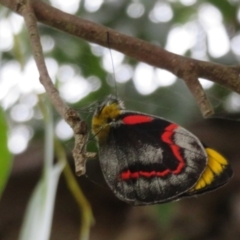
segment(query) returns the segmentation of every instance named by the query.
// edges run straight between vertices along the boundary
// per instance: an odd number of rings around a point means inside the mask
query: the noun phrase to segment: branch
[[[29,0],[19,0],[18,11],[23,15],[28,32],[33,53],[34,57],[40,76],[40,81],[44,87],[52,103],[56,109],[59,113],[72,128],[74,133],[75,139],[75,145],[73,151],[73,155],[75,162],[75,167],[77,175],[81,175],[85,173],[85,163],[87,158],[96,156],[95,154],[86,152],[86,148],[85,148],[88,137],[87,124],[80,119],[78,112],[73,109],[68,107],[63,101],[60,97],[58,91],[53,84],[49,76],[46,66],[43,54],[42,48],[38,31],[36,19],[31,5]]]
[[[138,60],[149,64],[153,66],[168,70],[180,78],[182,78],[190,88],[196,99],[200,99],[199,105],[204,116],[206,116],[213,111],[206,96],[198,81],[199,78],[204,78],[222,85],[240,94],[240,66],[228,66],[202,61],[196,60],[171,53],[159,47],[141,40],[120,33],[100,25],[77,17],[63,12],[50,6],[39,0],[37,1],[33,1],[32,7],[38,21],[52,27],[97,44],[108,47],[107,36],[108,31],[110,38],[110,47]],[[1,3],[16,12],[21,13],[18,9],[16,0],[0,0]],[[195,89],[193,82],[198,83]]]
[[[203,115],[203,116],[207,117],[212,115],[214,112],[212,106],[207,98],[207,97],[202,87],[202,86],[198,80],[198,78],[190,75],[185,77],[185,82],[191,92],[195,98]]]

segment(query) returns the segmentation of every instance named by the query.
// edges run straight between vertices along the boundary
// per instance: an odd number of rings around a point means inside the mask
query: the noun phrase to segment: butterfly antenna
[[[111,62],[112,62],[113,76],[114,83],[115,93],[115,94],[118,99],[117,84],[115,75],[115,71],[114,64],[112,54],[110,46],[110,35],[108,31],[107,33],[107,42],[110,54]]]

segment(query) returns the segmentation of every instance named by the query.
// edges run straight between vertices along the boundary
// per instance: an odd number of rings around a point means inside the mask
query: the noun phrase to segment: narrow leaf
[[[0,158],[0,197],[1,197],[11,170],[12,164],[12,156],[9,150],[8,151],[7,143],[8,137],[7,139],[8,130],[7,123],[5,118],[4,113],[1,107],[0,108],[0,153],[1,151]]]
[[[20,236],[20,240],[48,240],[50,235],[52,223],[52,219],[56,192],[58,182],[60,174],[63,168],[63,164],[57,163],[49,172],[48,176],[45,175],[39,182],[34,191],[29,204]]]

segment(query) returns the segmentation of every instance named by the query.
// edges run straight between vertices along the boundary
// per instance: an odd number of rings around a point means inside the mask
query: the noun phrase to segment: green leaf
[[[59,179],[60,174],[63,168],[63,164],[58,163],[49,170],[47,175],[43,176],[36,187],[34,191],[29,204],[27,210],[21,232],[20,236],[20,240],[33,240],[31,239],[40,240],[48,240],[50,235],[51,229],[51,225],[53,213],[55,198],[56,191]]]
[[[8,138],[7,136],[8,132],[8,128],[4,113],[1,107],[0,108],[0,144],[1,148],[0,161],[0,197],[1,197],[11,170],[12,164],[12,156],[9,150],[8,151],[7,142]]]
[[[60,175],[64,167],[64,163],[60,163],[54,164],[54,157],[53,144],[54,134],[53,119],[50,107],[49,102],[45,99],[39,102],[39,103],[44,114],[45,124],[45,149],[44,168],[42,176],[35,189],[29,202],[20,234],[20,240],[48,240],[50,237],[55,198],[57,187],[59,180]]]

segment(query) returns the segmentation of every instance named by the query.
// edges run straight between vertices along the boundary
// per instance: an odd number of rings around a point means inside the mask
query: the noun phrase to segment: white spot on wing
[[[141,159],[139,159],[141,163],[145,163],[149,165],[149,164],[156,163],[161,163],[163,158],[163,150],[161,148],[157,148],[150,145],[144,145],[141,149],[140,158]]]

